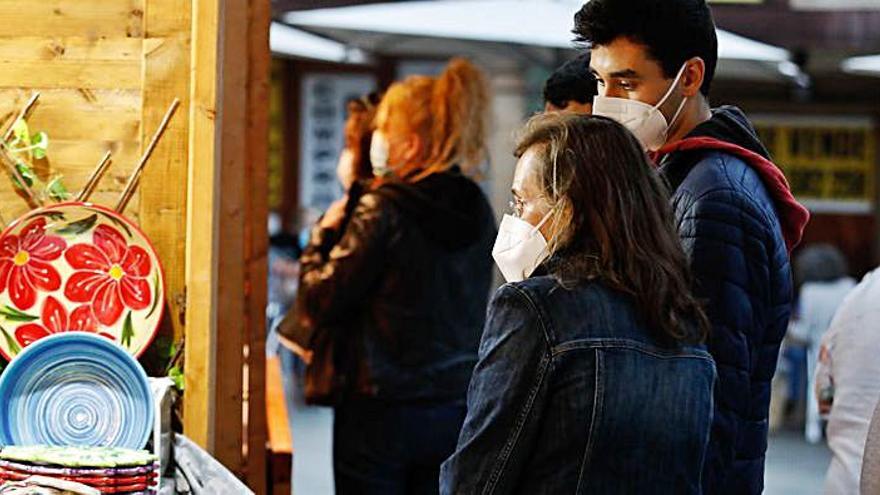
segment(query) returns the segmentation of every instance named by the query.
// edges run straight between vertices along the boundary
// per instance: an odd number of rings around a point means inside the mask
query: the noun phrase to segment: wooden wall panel
[[[53,143],[59,140],[80,140],[91,136],[95,142],[108,141],[140,141],[141,99],[140,90],[80,90],[76,88],[60,89],[50,89],[43,87],[32,88],[41,92],[41,98],[28,120],[33,129],[49,129],[53,132],[50,137]],[[17,89],[0,89],[0,118],[4,121],[12,116],[26,100],[30,96],[30,92]]]
[[[270,1],[255,0],[250,2],[249,13],[248,60],[250,61],[248,82],[247,143],[247,167],[249,192],[246,196],[246,233],[245,260],[248,280],[246,298],[248,360],[246,364],[248,368],[247,392],[248,404],[246,419],[247,436],[246,477],[249,486],[258,493],[269,493],[266,484],[268,435],[267,416],[265,412],[266,396],[265,370],[266,312],[268,268],[268,240],[267,223],[269,191],[269,101],[271,60],[269,48],[269,27],[271,16]]]
[[[266,254],[267,89],[268,79],[268,0],[196,0],[193,13],[193,70],[187,234],[187,323],[186,372],[187,386],[201,387],[186,398],[184,429],[226,466],[246,480],[257,493],[265,493],[265,447],[264,365]],[[214,378],[205,384],[205,375]]]
[[[219,97],[222,119],[218,121],[220,157],[219,170],[220,177],[218,211],[220,220],[216,234],[221,239],[218,255],[218,271],[224,275],[218,278],[217,333],[217,359],[224,364],[224,372],[218,371],[216,378],[217,393],[216,404],[216,441],[214,455],[243,479],[246,475],[242,447],[246,433],[243,408],[244,350],[247,335],[246,306],[245,302],[247,277],[245,266],[246,236],[244,230],[246,215],[246,196],[251,193],[247,180],[248,159],[246,138],[248,62],[248,0],[222,0],[224,12],[219,40],[222,59],[217,62],[222,91]]]
[[[192,440],[210,452],[215,449],[215,410],[216,384],[207,377],[214,377],[217,367],[216,350],[217,330],[217,284],[219,239],[215,234],[220,221],[217,212],[219,181],[219,158],[216,144],[218,137],[215,122],[218,112],[218,28],[221,10],[217,0],[194,0],[192,15],[192,74],[191,89],[188,176],[186,254],[186,304],[187,308],[185,362],[185,376],[186,398],[183,411],[184,429]]]
[[[8,39],[0,45],[0,86],[19,86],[57,88],[122,89],[139,89],[141,84],[140,63],[141,53],[140,40],[131,38],[99,39],[94,40],[78,38],[65,39],[28,37]]]
[[[4,37],[24,37],[35,36],[60,37],[81,36],[92,39],[119,37],[140,37],[143,29],[143,0],[42,0],[27,2],[16,0],[1,0],[0,5],[0,24]]]
[[[45,180],[57,174],[63,175],[64,183],[73,194],[79,191],[107,149],[114,153],[112,166],[92,198],[94,202],[113,206],[140,152],[141,144],[143,29],[143,0],[47,0],[25,3],[13,0],[0,0],[0,75],[0,122],[6,124],[35,90],[42,93],[28,120],[32,131],[46,131],[50,141],[47,159],[34,164],[38,176]],[[6,172],[0,172],[0,202],[4,219],[16,218],[28,210],[28,205],[12,187],[12,182]],[[135,221],[139,221],[139,199],[136,195],[127,214]]]
[[[191,45],[190,41],[191,21],[191,2],[187,0],[147,0],[144,13],[145,27],[143,45],[143,95],[141,140],[146,143],[158,127],[170,103],[177,97],[181,103],[144,173],[140,190],[141,203],[139,213],[142,225],[162,258],[175,261],[165,265],[167,304],[162,335],[176,342],[183,338],[185,319],[185,243],[181,242],[186,236],[187,163],[188,157]]]

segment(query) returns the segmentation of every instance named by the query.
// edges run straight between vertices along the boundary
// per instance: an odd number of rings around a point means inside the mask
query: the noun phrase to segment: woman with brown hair
[[[369,156],[376,177],[357,202],[346,226],[340,226],[344,210],[341,202],[325,214],[304,253],[294,328],[310,327],[319,332],[331,332],[337,351],[334,361],[337,389],[334,424],[334,467],[337,494],[424,494],[437,492],[440,463],[452,453],[464,417],[466,389],[475,363],[491,281],[491,248],[495,233],[494,215],[482,191],[465,173],[480,161],[484,147],[487,92],[482,74],[468,62],[457,58],[437,78],[416,76],[390,86],[378,107]],[[328,251],[321,249],[335,235]]]
[[[547,494],[700,493],[700,475],[711,422],[714,367],[711,357],[702,349],[707,323],[698,303],[691,295],[687,263],[674,228],[666,189],[648,163],[640,144],[628,130],[610,119],[568,114],[548,114],[531,119],[519,141],[513,187],[513,214],[504,216],[493,254],[508,283],[500,289],[492,300],[468,397],[468,413],[455,454],[442,466],[441,494]]]

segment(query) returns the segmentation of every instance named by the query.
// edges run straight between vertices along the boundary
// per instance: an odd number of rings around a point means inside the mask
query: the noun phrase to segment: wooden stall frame
[[[187,318],[185,431],[245,480],[256,493],[265,493],[265,459],[266,431],[264,407],[264,375],[265,303],[266,297],[268,105],[269,56],[268,33],[270,14],[268,0],[194,0],[192,23],[192,57],[191,116],[187,218],[187,251],[186,296]]]

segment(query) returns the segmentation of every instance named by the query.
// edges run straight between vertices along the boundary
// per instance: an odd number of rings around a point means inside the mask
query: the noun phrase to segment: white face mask
[[[507,282],[519,282],[529,277],[532,273],[548,256],[547,242],[539,230],[552,214],[552,209],[544,217],[538,225],[534,226],[519,218],[505,214],[501,223],[492,254],[495,261]]]
[[[354,171],[355,165],[354,160],[355,156],[353,151],[347,148],[342,151],[337,166],[337,176],[344,189],[349,189],[354,181]]]
[[[655,106],[636,100],[601,96],[595,95],[593,105],[593,114],[607,117],[617,121],[629,129],[639,140],[648,151],[656,151],[666,143],[669,129],[677,119],[684,107],[687,97],[683,99],[669,123],[659,109],[668,99],[676,87],[686,67],[686,63],[681,68],[663,98]]]
[[[370,158],[373,174],[377,177],[387,176],[392,172],[388,164],[390,149],[390,145],[386,137],[380,131],[374,131],[371,138],[370,154]]]

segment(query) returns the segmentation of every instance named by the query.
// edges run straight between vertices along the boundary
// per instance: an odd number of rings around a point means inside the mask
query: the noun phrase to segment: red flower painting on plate
[[[19,310],[27,310],[35,305],[38,291],[50,292],[59,289],[61,285],[61,277],[51,263],[62,255],[67,246],[66,240],[58,236],[46,235],[46,219],[38,218],[27,225],[19,235],[7,235],[0,242],[0,294],[8,290],[10,300]]]
[[[98,322],[106,326],[114,325],[119,321],[125,309],[142,310],[149,307],[152,299],[151,288],[147,278],[151,270],[151,262],[149,254],[142,247],[134,245],[129,246],[123,236],[111,226],[103,224],[93,230],[93,244],[77,244],[70,247],[63,256],[75,271],[67,280],[64,290],[65,297],[74,303],[85,303],[90,305]]]
[[[76,308],[69,315],[67,310],[56,298],[49,296],[45,300],[39,322],[25,324],[17,328],[15,332],[15,337],[19,344],[24,347],[41,338],[57,333],[72,331],[82,331],[96,333],[98,329],[97,322],[89,305],[83,305]],[[112,335],[101,333],[107,338],[114,340]]]

